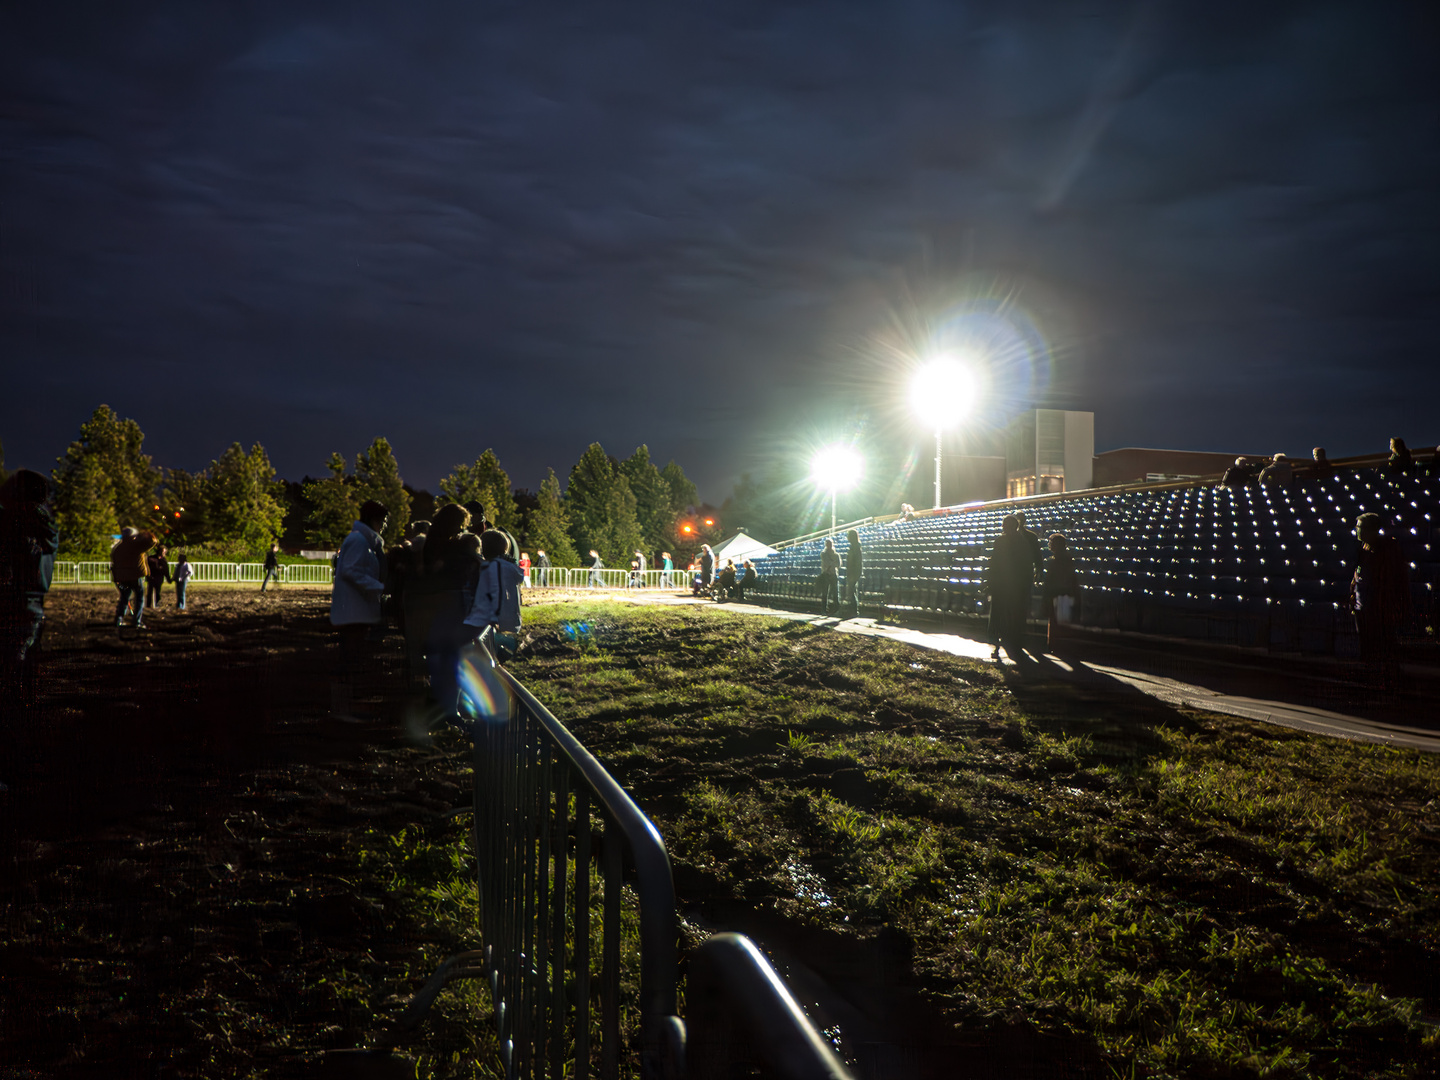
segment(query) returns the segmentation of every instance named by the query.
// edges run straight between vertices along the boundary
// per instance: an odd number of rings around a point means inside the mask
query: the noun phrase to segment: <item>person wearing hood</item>
[[[508,632],[516,631],[521,627],[520,590],[524,575],[515,562],[505,558],[506,544],[503,535],[490,531],[481,536],[481,563],[475,587],[474,599],[464,621],[466,626],[479,633],[491,627]]]
[[[341,679],[332,685],[332,713],[338,718],[347,720],[368,719],[353,714],[353,690],[365,665],[368,633],[381,622],[385,574],[383,542],[380,535],[388,519],[388,507],[375,500],[368,500],[361,506],[359,517],[342,543],[336,561],[329,621],[338,629],[341,653]]]

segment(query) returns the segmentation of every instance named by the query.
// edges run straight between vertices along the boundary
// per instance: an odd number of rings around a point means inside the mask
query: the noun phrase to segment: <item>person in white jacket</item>
[[[338,718],[352,721],[370,719],[356,714],[353,705],[354,688],[365,667],[368,635],[382,620],[381,602],[384,586],[384,548],[380,534],[388,519],[388,511],[383,503],[370,499],[362,505],[359,517],[342,543],[336,562],[331,602],[330,619],[339,636],[341,659],[340,679],[332,683],[332,713]]]
[[[479,633],[492,626],[503,631],[516,631],[521,627],[520,588],[524,575],[515,561],[503,557],[508,548],[506,538],[498,532],[488,530],[481,538],[481,553],[483,561],[480,566],[473,602],[464,623]]]

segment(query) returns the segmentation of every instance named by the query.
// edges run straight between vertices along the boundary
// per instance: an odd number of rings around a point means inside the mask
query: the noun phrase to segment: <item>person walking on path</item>
[[[179,556],[175,567],[172,573],[172,577],[176,588],[176,604],[177,610],[186,611],[186,594],[188,582],[193,572],[186,555],[182,552]]]
[[[1021,659],[1030,602],[1030,594],[1035,574],[1035,552],[1016,514],[1010,514],[1003,519],[1001,535],[997,539],[991,553],[988,580],[991,601],[990,628],[993,649],[992,658],[998,659],[1002,646],[1011,659]]]
[[[589,583],[589,588],[594,589],[600,585],[600,571],[604,566],[597,550],[591,549],[589,553],[593,560],[590,568]]]
[[[830,600],[833,595],[837,612],[840,606],[838,583],[841,559],[834,545],[833,539],[827,538],[820,557],[821,571],[817,579],[820,592],[822,615],[830,616]]]
[[[845,558],[845,598],[843,606],[845,617],[850,618],[858,616],[858,604],[863,576],[863,555],[858,530],[852,529],[847,532],[847,552]]]
[[[369,648],[368,635],[381,621],[385,574],[383,541],[379,535],[388,520],[388,508],[378,500],[368,500],[361,506],[359,518],[343,541],[337,557],[329,618],[338,633],[341,660],[338,680],[332,683],[331,710],[335,718],[352,721],[370,719],[356,713],[353,698],[368,657]]]
[[[518,565],[522,575],[523,588],[531,588],[531,571],[532,563],[530,557],[527,552],[522,551],[520,557]]]
[[[540,587],[547,587],[549,584],[549,573],[551,566],[551,562],[544,549],[537,550],[536,562],[536,566],[538,573],[538,583]]]
[[[672,556],[670,552],[666,551],[661,553],[662,561],[662,575],[660,581],[660,587],[664,589],[674,588],[673,572],[674,568]]]
[[[1055,533],[1048,538],[1050,555],[1045,578],[1045,594],[1049,616],[1047,631],[1047,650],[1057,652],[1070,624],[1074,622],[1079,596],[1078,581],[1067,538],[1063,534]]]
[[[273,580],[278,584],[279,574],[278,549],[278,543],[272,543],[264,562],[264,574],[260,591],[265,592],[269,583]]]
[[[111,550],[110,557],[112,578],[119,591],[115,617],[116,628],[123,626],[124,616],[134,600],[134,628],[144,629],[145,592],[144,584],[148,571],[147,553],[156,544],[156,538],[148,532],[141,532],[130,525],[122,528],[121,539]]]
[[[162,598],[163,585],[171,580],[170,567],[166,558],[167,548],[161,546],[147,557],[146,605],[153,609],[158,608]]]
[[[1356,520],[1356,536],[1362,545],[1352,579],[1350,600],[1359,637],[1361,660],[1378,668],[1382,685],[1387,689],[1398,689],[1399,676],[1398,649],[1398,631],[1409,613],[1410,596],[1406,561],[1397,540],[1382,533],[1380,516],[1373,513],[1363,513]]]
[[[34,687],[34,677],[43,630],[45,597],[51,585],[55,553],[60,539],[49,501],[50,483],[44,475],[22,468],[8,477],[0,488],[0,668],[5,680],[0,696],[9,698],[13,687],[28,694]]]

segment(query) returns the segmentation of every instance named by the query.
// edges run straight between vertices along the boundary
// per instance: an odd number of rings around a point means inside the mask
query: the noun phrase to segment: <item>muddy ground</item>
[[[0,883],[0,1077],[310,1077],[325,1051],[369,1044],[441,957],[475,944],[465,924],[465,903],[417,900],[405,882],[466,844],[466,822],[451,813],[469,803],[468,743],[454,732],[423,739],[407,728],[398,639],[381,648],[370,689],[386,719],[363,727],[327,718],[333,652],[326,589],[193,589],[190,612],[161,608],[143,632],[114,629],[112,593],[93,589],[58,590],[50,597],[43,689],[33,706],[6,701],[0,731]],[[677,836],[677,882],[690,934],[721,927],[746,930],[834,977],[851,975],[874,997],[873,1014],[930,1045],[923,1057],[875,1059],[876,1075],[939,1075],[958,1052],[993,1076],[1110,1076],[1109,1064],[1090,1041],[1035,1018],[991,1016],[961,1035],[945,1019],[965,1003],[943,1002],[915,968],[915,935],[841,929],[867,906],[838,896],[817,915],[808,881],[768,872],[743,881],[747,856],[705,833]],[[676,770],[696,732],[688,728],[657,764],[625,737],[625,718],[582,700],[601,691],[569,668],[571,647],[557,636],[516,666],[524,679],[553,675],[557,710],[568,695],[620,776],[661,811],[685,804]],[[416,1050],[423,1076],[481,1076],[493,1069],[485,1003],[473,993],[451,997]],[[820,771],[798,722],[765,715],[758,737],[794,766],[756,757],[755,769]],[[800,672],[767,671],[766,679],[839,695],[863,693],[817,661]],[[615,669],[645,668],[649,652],[620,635],[602,651]],[[742,755],[706,763],[705,782],[746,790]],[[982,758],[1022,753],[986,722]],[[864,724],[929,731],[940,719],[869,717]],[[397,862],[375,857],[377,838],[396,837]],[[947,659],[926,662],[953,684]]]

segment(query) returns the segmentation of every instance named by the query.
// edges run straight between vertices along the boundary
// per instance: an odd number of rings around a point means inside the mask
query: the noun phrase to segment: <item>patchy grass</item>
[[[914,979],[951,1028],[966,1037],[1015,1028],[1084,1041],[1117,1076],[1430,1076],[1440,1067],[1435,1015],[1440,1003],[1440,761],[1412,752],[1329,739],[1161,705],[1122,686],[1016,683],[1001,668],[793,623],[716,611],[594,603],[540,607],[527,612],[531,646],[513,669],[607,764],[657,822],[671,849],[684,902],[717,914],[749,906],[800,926],[852,936],[899,935],[907,942]]]

